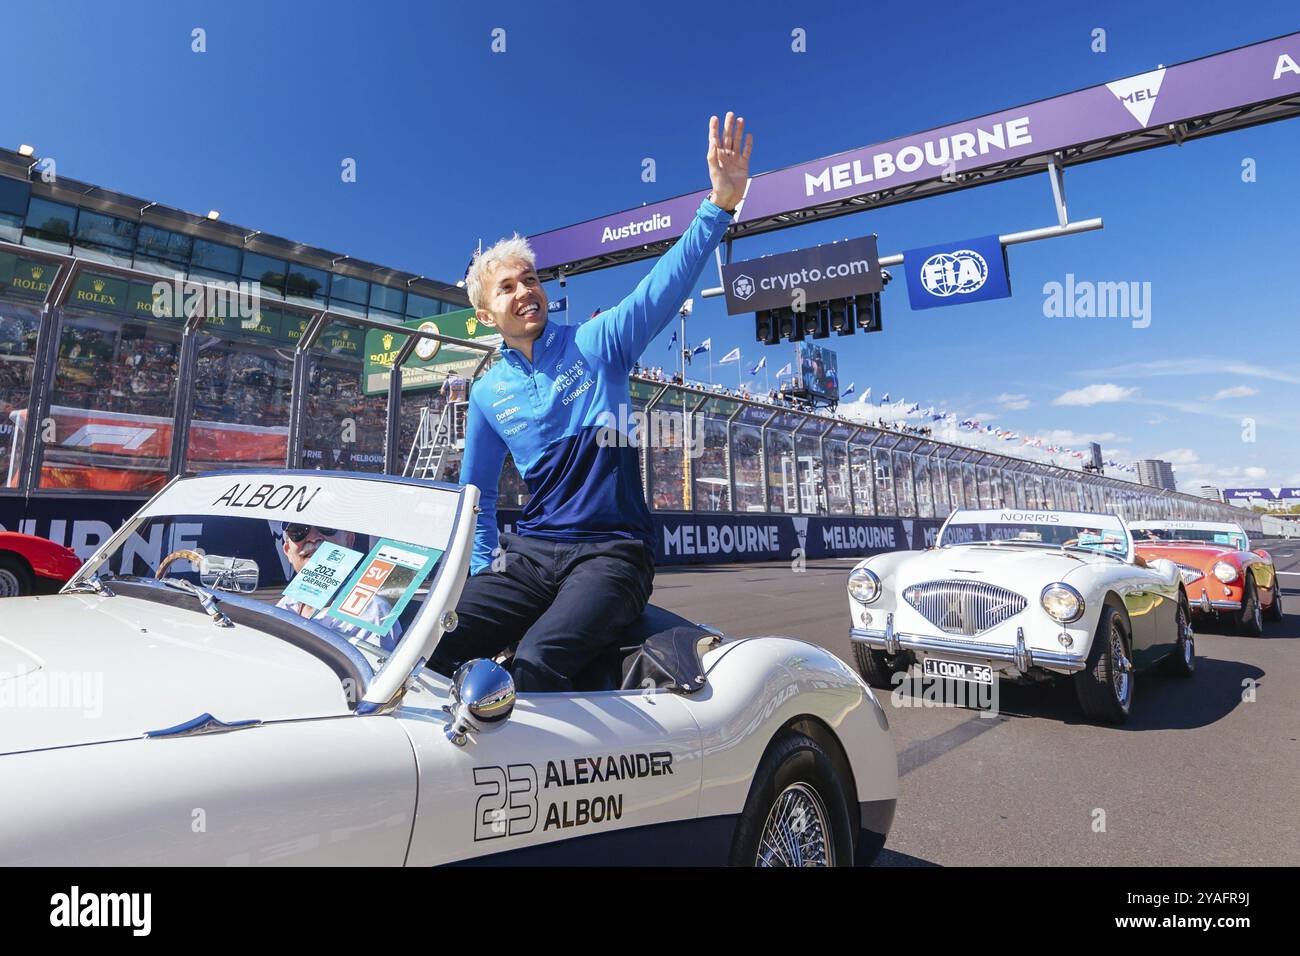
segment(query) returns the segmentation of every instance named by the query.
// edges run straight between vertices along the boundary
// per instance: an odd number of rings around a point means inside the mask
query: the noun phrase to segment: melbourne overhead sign
[[[1258,505],[1271,508],[1286,508],[1300,504],[1300,487],[1275,487],[1273,488],[1226,488],[1223,492],[1224,502],[1244,508]]]
[[[735,314],[782,307],[790,307],[801,291],[803,302],[808,304],[881,290],[882,284],[875,235],[724,265],[722,271],[728,314]]]
[[[942,127],[753,177],[737,219],[743,223],[942,177],[948,171],[963,173],[1185,121],[1300,94],[1300,33],[1293,34]],[[681,236],[706,193],[701,191],[530,237],[539,269],[549,269]]]
[[[1005,250],[996,234],[983,237],[904,251],[904,266],[911,307],[916,310],[1011,296]]]

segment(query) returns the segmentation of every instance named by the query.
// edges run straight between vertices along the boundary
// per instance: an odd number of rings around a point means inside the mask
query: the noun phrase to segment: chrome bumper
[[[1222,600],[1214,601],[1210,599],[1206,590],[1202,589],[1200,598],[1196,605],[1195,609],[1203,613],[1208,614],[1216,610],[1225,610],[1240,611],[1242,607],[1241,601],[1234,601]]]
[[[1022,628],[1017,628],[1015,646],[997,645],[924,635],[909,634],[893,630],[893,614],[887,614],[886,627],[883,631],[853,627],[850,631],[851,640],[894,654],[904,650],[920,650],[929,653],[955,655],[981,662],[999,661],[1012,663],[1022,674],[1035,666],[1072,672],[1086,669],[1086,658],[1080,655],[1031,649],[1026,645]]]

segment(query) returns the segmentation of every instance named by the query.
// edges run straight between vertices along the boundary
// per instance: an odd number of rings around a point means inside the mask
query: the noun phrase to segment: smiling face
[[[476,310],[479,321],[497,328],[509,346],[517,348],[534,341],[539,337],[547,322],[548,299],[534,269],[521,260],[508,260],[498,265],[484,288],[483,296],[487,306]]]
[[[322,543],[328,541],[349,548],[353,546],[355,538],[353,532],[330,528],[334,532],[329,535],[323,534],[322,529],[313,526],[308,529],[306,536],[295,542],[287,532],[283,539],[283,551],[296,573],[300,571]]]

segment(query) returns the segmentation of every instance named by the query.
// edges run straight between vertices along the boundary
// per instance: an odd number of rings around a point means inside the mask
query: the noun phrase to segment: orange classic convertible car
[[[1196,620],[1206,622],[1216,619],[1230,633],[1258,636],[1262,634],[1265,620],[1281,621],[1283,616],[1281,592],[1272,556],[1262,549],[1251,550],[1248,534],[1236,523],[1172,521],[1139,521],[1130,524],[1138,555],[1147,562],[1166,557],[1177,564]]]

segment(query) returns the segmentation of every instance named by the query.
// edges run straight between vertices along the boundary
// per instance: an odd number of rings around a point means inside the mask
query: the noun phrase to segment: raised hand
[[[734,210],[743,196],[746,183],[749,177],[749,162],[753,141],[752,133],[746,140],[744,132],[744,118],[736,119],[733,129],[733,112],[727,112],[721,135],[719,135],[719,118],[715,115],[711,116],[709,127],[709,147],[707,158],[713,192],[710,198],[715,204],[728,211]]]

